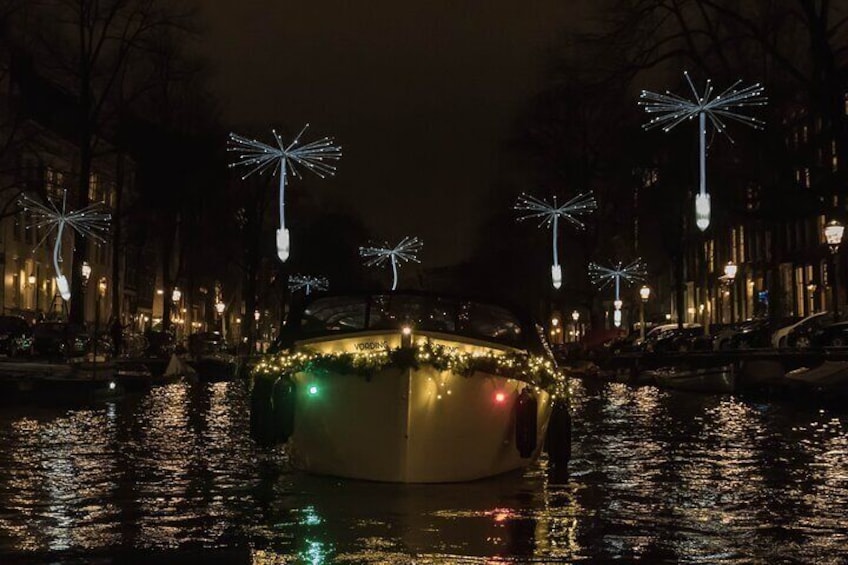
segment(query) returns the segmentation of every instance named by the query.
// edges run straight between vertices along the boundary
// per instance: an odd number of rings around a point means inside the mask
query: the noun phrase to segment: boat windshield
[[[504,307],[469,300],[441,297],[394,294],[379,294],[371,296],[326,297],[315,300],[306,309],[301,319],[300,332],[311,335],[329,334],[339,332],[390,329],[397,329],[408,323],[418,330],[452,333],[518,345],[525,341],[520,320]]]

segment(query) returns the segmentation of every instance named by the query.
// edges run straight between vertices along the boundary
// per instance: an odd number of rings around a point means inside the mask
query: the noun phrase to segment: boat
[[[239,358],[228,351],[226,343],[221,334],[217,332],[203,332],[189,336],[187,364],[191,369],[198,380],[213,382],[233,380],[238,376],[240,367]]]
[[[643,372],[645,377],[652,378],[657,386],[679,390],[710,393],[731,393],[735,391],[736,383],[736,373],[732,364],[698,368],[676,367],[665,367]]]
[[[77,359],[72,362],[56,363],[33,361],[3,361],[0,365],[0,390],[11,398],[43,398],[47,399],[92,397],[97,398],[111,398],[123,394],[123,388],[117,380],[114,365],[108,362]]]
[[[828,361],[814,367],[803,367],[787,372],[785,376],[786,381],[791,387],[824,394],[834,399],[848,399],[848,361]]]
[[[292,467],[309,473],[386,482],[413,483],[438,483],[468,481],[497,475],[528,466],[541,452],[551,416],[559,423],[548,440],[552,460],[568,459],[570,426],[565,381],[538,326],[505,307],[474,300],[413,292],[395,292],[313,297],[303,309],[290,315],[278,344],[279,353],[266,358],[254,368],[251,422],[256,439],[286,441]]]

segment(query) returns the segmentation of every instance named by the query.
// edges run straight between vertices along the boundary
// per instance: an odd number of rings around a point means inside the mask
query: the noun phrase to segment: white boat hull
[[[531,456],[522,458],[516,446],[516,400],[528,383],[479,372],[467,377],[425,366],[415,369],[388,368],[365,377],[353,374],[323,373],[298,373],[294,376],[296,392],[293,432],[289,442],[291,462],[295,468],[312,473],[387,482],[426,483],[469,481],[503,473],[528,465],[541,451],[551,411],[551,398],[545,391],[534,391],[537,399],[536,448]]]

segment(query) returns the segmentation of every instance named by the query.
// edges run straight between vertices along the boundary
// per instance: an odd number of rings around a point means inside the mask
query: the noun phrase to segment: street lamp
[[[92,269],[90,265],[87,261],[83,261],[81,268],[82,281],[84,287],[87,286],[91,273]]]
[[[739,267],[731,260],[724,266],[724,277],[730,290],[729,300],[730,298],[730,322],[733,323],[735,316],[735,310],[734,281]]]
[[[171,295],[172,300],[174,303],[178,303],[181,299],[182,294],[178,287],[175,286],[172,292],[172,297]]]
[[[834,320],[839,320],[838,293],[838,250],[841,243],[844,231],[844,225],[834,219],[827,223],[824,229],[824,235],[831,252],[833,269],[832,286],[832,300],[834,315]]]
[[[101,306],[101,299],[106,295],[107,283],[106,277],[101,277],[98,282],[97,289],[98,290],[95,305],[95,323],[93,343],[93,349],[92,347],[93,354],[94,370],[96,373],[97,353],[97,349],[99,337],[99,326]]]
[[[640,289],[639,293],[641,298],[640,311],[640,340],[644,341],[645,337],[645,305],[650,297],[651,289],[647,285],[643,285]]]
[[[580,314],[576,309],[570,314],[574,324],[574,331],[575,341],[579,341],[579,327],[578,323],[579,323]]]
[[[215,310],[217,313],[220,320],[220,323],[222,339],[226,340],[226,327],[224,313],[226,306],[224,302],[219,299],[215,304]]]

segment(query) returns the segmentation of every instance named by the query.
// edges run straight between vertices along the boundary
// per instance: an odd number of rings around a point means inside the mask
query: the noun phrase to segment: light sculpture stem
[[[558,237],[557,233],[558,231],[558,216],[555,216],[553,220],[553,266],[559,266],[558,255],[558,251],[557,247]]]
[[[58,226],[56,241],[54,245],[53,256],[53,261],[55,270],[58,277],[62,277],[62,273],[59,264],[59,259],[61,251],[61,246],[62,238],[64,227],[64,223],[60,222]]]
[[[620,300],[620,275],[617,274],[615,277],[615,300]]]
[[[287,172],[286,167],[286,160],[281,158],[280,165],[279,197],[279,205],[280,227],[281,231],[285,229],[285,210],[284,197],[286,181],[286,176]]]
[[[393,273],[393,283],[392,290],[396,290],[398,280],[397,263],[395,255],[391,255],[391,262]]]
[[[706,194],[706,146],[705,142],[706,132],[706,114],[703,112],[699,112],[699,133],[700,153],[699,157],[700,171],[700,194],[702,195]]]

